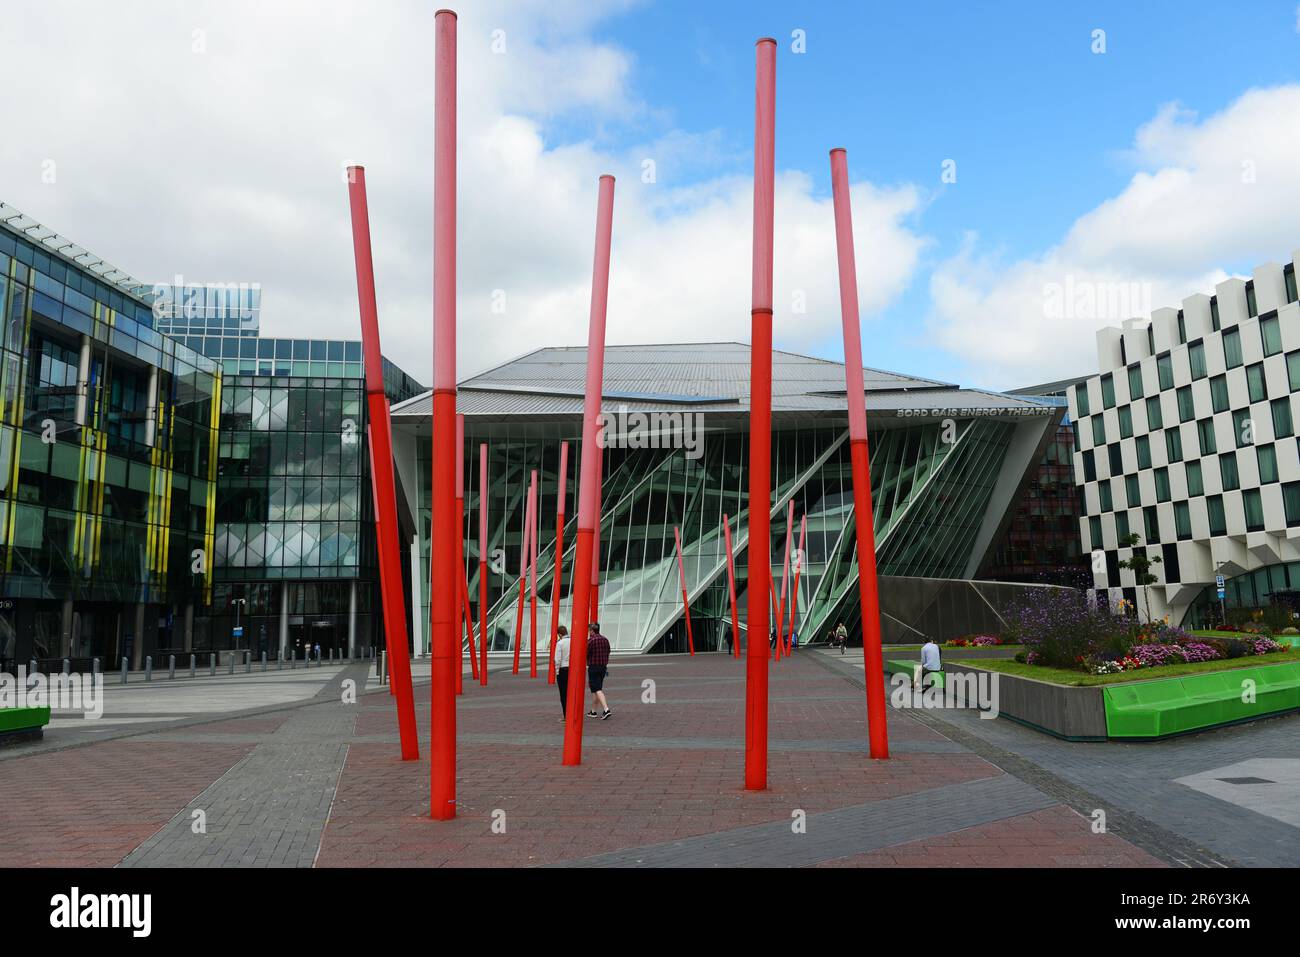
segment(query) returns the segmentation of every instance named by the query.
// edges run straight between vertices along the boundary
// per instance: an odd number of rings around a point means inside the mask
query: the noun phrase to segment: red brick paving
[[[820,867],[1162,867],[1163,863],[1118,836],[1091,833],[1089,820],[1069,807],[1056,805],[1043,810],[953,832],[949,834],[821,863]]]
[[[136,737],[0,761],[0,867],[46,866],[105,867],[114,865],[166,823],[192,799],[247,754],[252,745],[164,743]]]

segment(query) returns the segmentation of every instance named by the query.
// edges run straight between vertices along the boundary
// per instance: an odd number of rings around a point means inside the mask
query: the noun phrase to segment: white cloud
[[[264,329],[269,335],[359,336],[344,165],[366,165],[384,351],[425,382],[431,366],[433,5],[420,3],[224,2],[143,2],[94,6],[56,1],[35,6],[0,39],[8,89],[0,154],[2,199],[143,279],[262,283]],[[741,168],[719,132],[666,129],[659,112],[673,104],[643,104],[634,87],[635,61],[624,49],[591,38],[592,28],[628,3],[530,0],[466,5],[459,18],[459,370],[465,375],[539,345],[585,341],[597,177],[607,171],[617,176],[609,342],[748,338],[751,193],[748,178],[723,174]],[[778,341],[794,348],[817,340],[839,324],[830,199],[815,196],[807,176],[785,171],[778,179],[776,281]],[[925,242],[911,223],[921,198],[911,186],[883,189],[859,182],[854,193],[863,313],[891,302],[912,275]],[[797,289],[807,292],[807,315],[782,314]],[[656,160],[657,183],[641,183],[642,160]],[[494,290],[505,291],[506,315],[490,312]],[[56,183],[41,183],[42,162],[56,162]],[[750,117],[722,118],[747,131]]]
[[[1300,128],[1288,120],[1300,111],[1300,85],[1248,91],[1219,113],[1201,120],[1171,104],[1137,131],[1131,156],[1138,170],[1123,191],[1078,218],[1058,244],[1034,257],[1006,263],[994,252],[980,250],[978,240],[970,238],[960,252],[937,267],[931,277],[932,328],[940,345],[969,363],[971,377],[1003,388],[1096,371],[1095,329],[1150,312],[1076,309],[1074,316],[1049,316],[1053,292],[1065,287],[1106,292],[1136,286],[1152,307],[1175,306],[1193,292],[1211,293],[1231,268],[1285,260],[1300,244],[1300,175],[1293,158],[1300,153]]]

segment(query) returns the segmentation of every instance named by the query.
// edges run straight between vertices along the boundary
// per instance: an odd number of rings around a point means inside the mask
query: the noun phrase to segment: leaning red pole
[[[456,594],[459,571],[453,568],[455,527],[456,304],[456,72],[457,17],[451,10],[439,10],[435,16],[434,215],[434,271],[431,526],[431,730],[430,815],[437,820],[449,820],[456,815],[456,716],[454,692]]]
[[[687,582],[685,574],[679,527],[674,526],[674,531],[677,557],[678,561],[688,642],[689,654],[694,657],[693,636],[687,588]]]
[[[537,584],[536,577],[539,552],[538,481],[538,470],[532,470],[529,494],[530,522],[530,564],[529,568],[530,584],[530,677],[537,678]]]
[[[602,516],[601,509],[603,486],[603,468],[598,467],[597,471],[601,478],[596,494],[596,518],[593,539],[593,550],[589,621],[599,622],[599,583],[601,563],[601,524]],[[597,447],[596,455],[603,456],[603,447]]]
[[[785,630],[785,610],[788,606],[789,594],[788,588],[789,582],[791,551],[793,535],[793,523],[794,503],[792,498],[788,503],[788,512],[784,554],[782,584],[778,618],[778,649],[783,649],[788,655],[788,634]]]
[[[524,523],[521,540],[519,590],[514,641],[514,652],[512,674],[518,674],[520,657],[523,617],[525,605],[525,596],[530,545],[532,499],[526,488],[522,496],[525,500],[522,511]]]
[[[775,39],[763,38],[756,44],[756,86],[752,274],[749,496],[748,641],[746,675],[745,788],[762,791],[767,785],[768,737],[768,609],[764,597],[770,580],[771,377],[772,373],[772,282],[773,262]]]
[[[402,760],[416,760],[419,754],[408,649],[399,543],[389,408],[383,388],[382,363],[365,184],[364,168],[358,166],[349,168],[349,196],[366,376],[369,448],[371,460],[371,478],[375,507],[376,535],[386,647],[390,664],[391,688],[395,690]]]
[[[871,757],[882,759],[889,756],[881,639],[880,615],[870,478],[859,310],[846,151],[839,147],[831,151],[830,156],[840,284],[855,524],[858,558],[866,691]]]
[[[727,562],[728,583],[732,624],[733,644],[733,653],[736,658],[740,658],[740,639],[734,567],[731,537],[729,525],[729,517],[724,513],[723,522]]]
[[[787,635],[792,636],[795,630],[798,600],[798,589],[800,574],[805,557],[806,525],[806,514],[801,517],[799,544],[792,567],[793,573],[793,580],[791,594],[791,607]]]
[[[465,578],[464,541],[464,434],[465,418],[463,414],[456,414],[456,475],[455,482],[457,530],[455,537],[457,576],[460,609],[457,620],[456,633],[456,646],[457,662],[455,672],[456,694],[463,694],[464,643],[461,639],[462,632],[468,636],[469,654],[473,679],[478,680],[478,666],[473,624],[467,595],[463,582]]]
[[[558,641],[564,546],[564,531],[567,489],[568,441],[562,441],[560,449],[557,500],[557,511],[550,632],[548,675],[548,684],[555,684],[555,649]]]
[[[488,672],[487,662],[488,574],[487,545],[488,531],[487,513],[488,501],[488,483],[487,479],[488,449],[486,443],[480,443],[479,453],[479,618],[480,640],[480,682],[482,686],[487,686]]]
[[[589,325],[579,488],[579,503],[573,580],[574,586],[571,621],[571,642],[568,699],[572,704],[567,710],[563,756],[563,765],[572,766],[581,764],[584,711],[582,704],[586,679],[586,646],[593,554],[594,526],[598,517],[596,503],[601,474],[601,456],[595,453],[599,446],[605,334],[615,178],[607,174],[600,177]]]

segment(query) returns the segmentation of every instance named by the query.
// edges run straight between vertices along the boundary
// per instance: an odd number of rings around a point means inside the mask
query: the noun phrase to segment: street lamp
[[[242,630],[240,624],[240,613],[241,609],[247,602],[247,598],[235,598],[230,601],[236,607],[236,620],[234,638],[237,643],[242,637]]]

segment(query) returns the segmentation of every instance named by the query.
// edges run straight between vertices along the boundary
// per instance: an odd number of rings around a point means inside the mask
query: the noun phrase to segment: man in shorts
[[[592,695],[592,709],[586,713],[588,717],[596,717],[607,720],[611,715],[603,689],[603,683],[608,673],[608,662],[610,654],[610,643],[600,632],[598,623],[592,622],[589,626],[587,653],[588,685]]]

